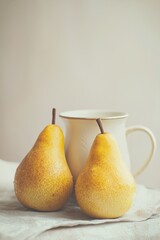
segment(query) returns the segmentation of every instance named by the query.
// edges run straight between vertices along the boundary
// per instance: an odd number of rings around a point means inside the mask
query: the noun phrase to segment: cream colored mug
[[[153,157],[155,152],[156,147],[156,143],[155,138],[151,130],[143,126],[133,126],[126,129],[125,125],[128,114],[123,112],[113,112],[105,110],[76,110],[74,111],[69,111],[61,113],[60,116],[63,120],[65,125],[65,148],[67,161],[74,178],[75,180],[79,173],[85,164],[92,144],[96,136],[100,131],[95,119],[100,118],[102,121],[103,127],[106,132],[112,133],[117,140],[124,160],[129,168],[130,170],[130,161],[127,144],[126,137],[129,134],[136,131],[142,131],[146,133],[150,140],[151,146],[151,150],[148,158],[136,173],[132,174],[137,177],[147,166]]]

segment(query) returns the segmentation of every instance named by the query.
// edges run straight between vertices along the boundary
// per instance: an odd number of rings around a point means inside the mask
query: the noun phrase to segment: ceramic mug
[[[105,110],[97,110],[81,110],[69,111],[61,113],[60,116],[63,120],[65,125],[65,148],[67,161],[74,178],[75,180],[79,173],[85,164],[92,144],[96,136],[100,131],[96,121],[97,117],[101,119],[103,125],[104,131],[112,133],[116,139],[119,145],[123,159],[129,168],[130,170],[130,160],[129,156],[126,136],[131,133],[137,131],[142,131],[146,133],[150,140],[151,146],[151,150],[148,159],[144,161],[142,166],[132,175],[138,176],[147,166],[153,157],[155,152],[156,147],[156,143],[155,138],[151,130],[143,126],[133,126],[126,129],[125,125],[128,114],[123,112],[113,112]]]

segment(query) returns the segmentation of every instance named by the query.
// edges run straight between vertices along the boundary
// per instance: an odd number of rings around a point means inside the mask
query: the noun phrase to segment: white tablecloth
[[[92,219],[83,214],[72,197],[71,199],[61,211],[53,212],[40,212],[32,211],[23,207],[17,200],[13,191],[0,191],[0,239],[5,240],[43,239],[52,239],[56,240],[65,239],[117,239],[133,239],[156,239],[156,240],[160,239],[160,191],[158,190],[149,189],[141,185],[137,185],[137,192],[133,207],[122,217],[115,219]]]
[[[0,159],[0,240],[25,240],[30,239],[43,240],[41,239],[50,240],[67,240],[73,239],[79,240],[83,239],[92,240],[100,239],[125,240],[160,240],[160,190],[149,189],[141,185],[137,185],[137,192],[133,207],[123,217],[115,219],[92,219],[83,214],[77,205],[73,198],[71,198],[64,208],[60,211],[54,212],[40,212],[32,211],[23,207],[16,199],[13,189],[13,182],[16,166],[17,168],[18,163],[7,162]]]

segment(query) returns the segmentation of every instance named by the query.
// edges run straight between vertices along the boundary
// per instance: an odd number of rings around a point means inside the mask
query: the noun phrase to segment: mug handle
[[[126,128],[126,136],[127,136],[131,133],[138,131],[142,131],[146,133],[148,136],[150,140],[151,144],[151,148],[149,156],[144,162],[142,166],[141,166],[139,170],[138,170],[132,175],[135,177],[141,174],[148,165],[149,163],[153,158],[155,153],[156,147],[156,141],[154,136],[152,132],[149,128],[143,126],[137,125],[135,126],[133,126]]]

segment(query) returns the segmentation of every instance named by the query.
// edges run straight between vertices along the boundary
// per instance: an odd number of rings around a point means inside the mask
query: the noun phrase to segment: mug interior
[[[89,110],[91,109],[88,109],[84,110],[77,110],[62,112],[59,116],[63,118],[80,119],[94,119],[94,120],[98,118],[105,119],[114,119],[125,118],[129,115],[127,113],[123,112],[112,111],[103,109],[97,109]]]

